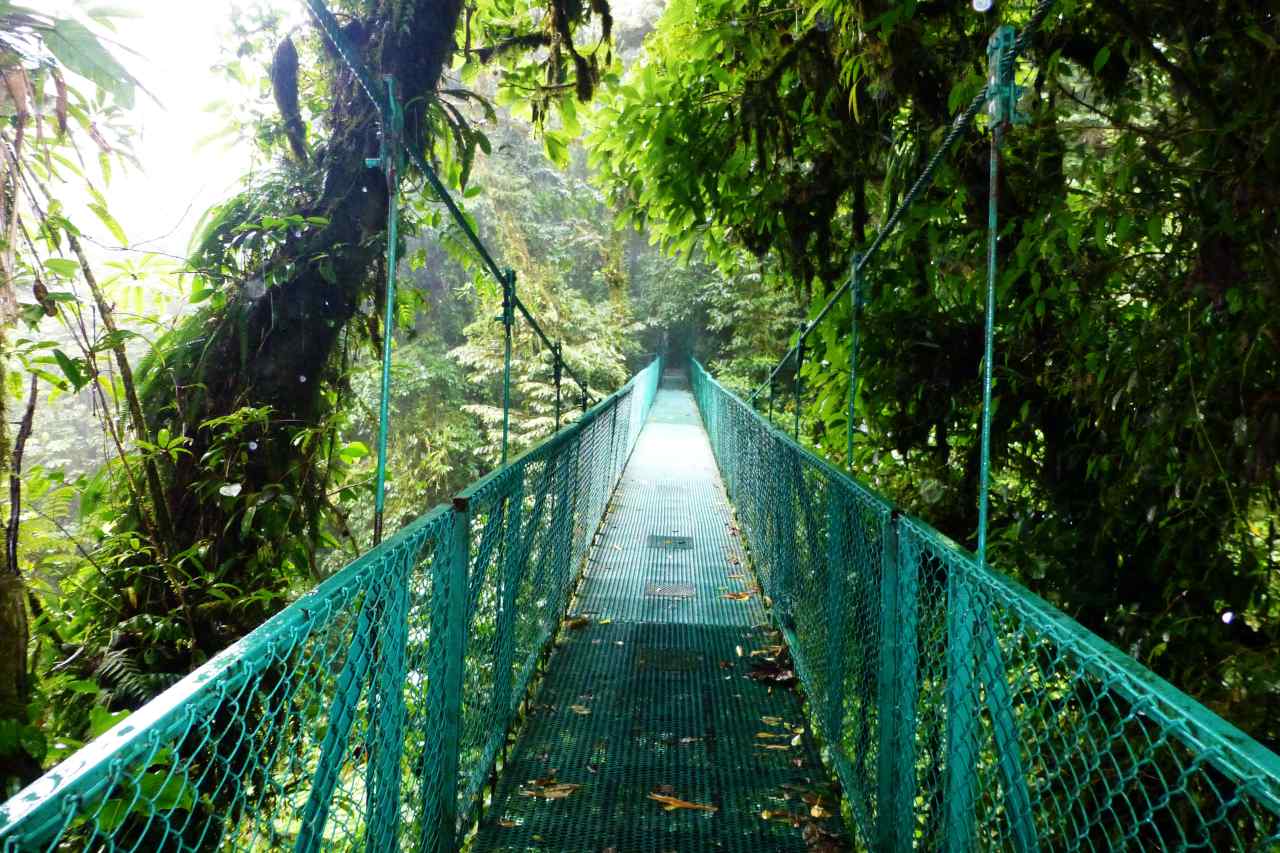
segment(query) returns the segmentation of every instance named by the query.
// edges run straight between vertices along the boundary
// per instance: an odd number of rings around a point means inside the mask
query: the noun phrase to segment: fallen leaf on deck
[[[752,593],[743,591],[744,592],[730,592],[724,593],[721,597],[728,600],[741,601],[747,600],[752,597]]]
[[[809,853],[844,853],[850,849],[849,845],[840,835],[812,822],[807,822],[802,831],[802,837]]]
[[[518,825],[515,822],[509,819],[503,818],[498,820],[498,825],[504,828],[512,828]]]
[[[570,705],[571,710],[580,715],[587,715],[591,714],[591,709],[586,706],[578,704]]]
[[[763,731],[757,733],[754,737],[762,739],[773,739],[786,738],[785,734],[781,733],[767,732]]]
[[[727,578],[730,580],[745,580],[745,576],[739,573],[728,574]]]
[[[789,744],[763,744],[757,743],[756,746],[764,749],[782,751],[788,750],[791,748]]]
[[[587,616],[577,616],[566,619],[565,626],[575,630],[584,628],[590,625],[592,620]]]
[[[520,790],[521,796],[554,800],[564,799],[570,796],[582,787],[580,784],[555,782],[553,778],[552,779],[536,780]]]
[[[648,798],[661,804],[667,812],[683,809],[704,811],[713,813],[717,811],[719,807],[686,801],[676,797],[655,793],[649,793]]]
[[[784,724],[782,718],[775,716],[764,716],[760,719],[767,725],[774,726],[780,726]]]

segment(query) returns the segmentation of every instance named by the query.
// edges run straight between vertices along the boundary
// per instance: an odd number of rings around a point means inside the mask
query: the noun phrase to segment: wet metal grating
[[[650,547],[668,550],[689,550],[693,548],[692,537],[684,536],[673,536],[654,534],[650,534],[648,541]]]
[[[696,594],[696,589],[693,584],[685,583],[670,583],[664,584],[650,581],[645,588],[645,595],[649,596],[671,598],[693,598]]]
[[[763,819],[761,813],[808,809],[787,793],[828,782],[796,693],[749,678],[756,653],[780,641],[767,627],[767,613],[743,567],[744,557],[715,464],[691,395],[666,377],[624,476],[576,597],[574,613],[591,615],[585,627],[563,632],[474,841],[474,851],[557,851],[651,853],[670,851],[807,851],[801,829],[789,822]],[[713,808],[664,810],[655,793]],[[579,786],[560,799],[537,796],[551,782]],[[824,828],[843,833],[838,819],[823,822]]]

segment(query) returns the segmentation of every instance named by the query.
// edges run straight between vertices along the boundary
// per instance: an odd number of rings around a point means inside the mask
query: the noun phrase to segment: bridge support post
[[[428,707],[434,711],[438,726],[435,736],[438,746],[434,768],[425,761],[421,771],[426,807],[419,850],[425,853],[452,853],[457,850],[459,767],[459,750],[461,730],[463,669],[465,652],[471,517],[468,498],[454,498],[451,540],[442,552],[443,562],[432,574],[431,656],[428,671]]]
[[[827,576],[826,612],[827,656],[827,695],[825,699],[825,737],[831,748],[843,751],[841,740],[845,710],[845,692],[844,687],[848,636],[845,625],[848,606],[846,578],[850,568],[845,546],[849,540],[845,504],[841,499],[841,490],[833,483],[827,483],[827,516],[826,525],[827,543],[825,567]]]
[[[899,546],[899,517],[895,510],[884,520],[880,531],[881,561],[880,596],[880,650],[877,693],[879,732],[877,779],[878,793],[878,849],[882,851],[909,851],[913,849],[914,805],[916,784],[915,727],[917,700],[918,642],[917,638],[918,596],[917,564],[913,555],[904,556]]]
[[[522,531],[524,495],[523,477],[527,468],[523,465],[516,465],[511,473],[518,475],[505,501],[502,546],[502,567],[498,583],[498,612],[495,632],[493,694],[493,731],[491,736],[501,738],[496,748],[500,751],[510,721],[515,639],[516,600],[524,570],[525,554]]]
[[[404,748],[405,684],[407,675],[408,625],[410,605],[410,580],[414,566],[420,555],[414,550],[395,557],[394,569],[381,580],[388,587],[381,619],[383,629],[376,656],[376,702],[371,713],[369,770],[370,778],[366,793],[366,851],[394,850],[399,848],[402,761]]]

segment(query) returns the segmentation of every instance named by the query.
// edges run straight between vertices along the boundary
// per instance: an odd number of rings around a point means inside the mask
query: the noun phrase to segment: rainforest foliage
[[[135,166],[129,110],[140,88],[111,53],[112,10],[87,3],[65,19],[1,1],[0,227],[5,406],[0,454],[9,477],[0,604],[0,796],[146,701],[370,545],[381,340],[395,336],[387,525],[393,530],[492,467],[501,450],[502,294],[415,168],[401,180],[402,262],[393,330],[382,329],[387,196],[374,106],[325,36],[278,1],[236,2],[221,72],[244,85],[244,99],[226,113],[227,132],[254,143],[257,162],[241,191],[206,213],[183,262],[135,253],[111,210],[111,176]],[[1280,106],[1265,80],[1280,55],[1280,23],[1262,4],[1061,0],[1017,68],[1028,122],[1009,132],[1002,159],[991,561],[1271,745],[1280,741],[1276,517],[1280,468],[1280,334],[1273,311],[1280,274]],[[695,354],[743,391],[758,386],[906,193],[957,112],[986,81],[986,40],[998,22],[1024,22],[1030,3],[1008,3],[983,16],[962,2],[675,0],[657,17],[605,0],[338,0],[331,4],[344,36],[375,79],[394,75],[406,108],[406,142],[433,164],[499,262],[516,270],[518,293],[596,397],[618,386],[655,351]],[[958,144],[870,266],[861,321],[854,459],[845,458],[850,313],[846,299],[813,334],[802,377],[802,439],[962,542],[974,542],[988,144],[982,122]],[[551,354],[516,324],[511,448],[519,453],[556,426]],[[790,420],[792,377],[784,371],[773,410]],[[562,416],[572,417],[583,389],[566,380]]]
[[[1007,134],[1001,182],[991,561],[1271,745],[1280,743],[1280,614],[1276,517],[1280,471],[1280,335],[1275,308],[1280,291],[1280,94],[1261,84],[1280,57],[1280,21],[1271,5],[1228,0],[1207,3],[1060,1],[1016,69],[1028,122]],[[794,339],[793,328],[760,346],[755,342],[778,311],[765,300],[786,293],[798,317],[814,316],[923,169],[954,116],[986,82],[986,43],[998,20],[1017,26],[1028,18],[1032,3],[1003,3],[989,16],[947,2],[675,0],[623,83],[606,94],[591,147],[616,208],[676,253],[705,259],[733,276],[755,269],[769,284],[740,296],[736,319],[698,346],[716,372],[754,388]],[[961,542],[975,543],[989,142],[982,128],[965,136],[870,265],[863,314],[853,471]],[[851,310],[845,299],[811,337],[802,376],[802,438],[834,460],[844,460]],[[776,403],[791,410],[792,380],[783,372]]]

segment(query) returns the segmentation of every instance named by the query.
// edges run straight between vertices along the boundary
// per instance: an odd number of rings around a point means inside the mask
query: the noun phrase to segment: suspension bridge
[[[552,356],[557,431],[529,452],[508,459],[505,416],[501,466],[453,498],[382,540],[392,334],[384,334],[374,548],[0,806],[0,851],[565,851],[1112,850],[1280,850],[1280,758],[988,564],[985,555],[995,298],[999,147],[1017,112],[1013,67],[1053,3],[1040,0],[1020,34],[1002,26],[990,41],[988,85],[958,114],[918,180],[850,268],[850,279],[799,330],[785,357],[748,400],[727,390],[698,363],[664,366],[660,357],[598,403],[517,294],[515,273],[500,268],[421,152],[404,147],[396,82],[374,83],[320,0],[305,2],[378,110],[385,144],[370,168],[384,169],[389,185],[386,329],[395,317],[399,169],[408,156],[502,288],[505,331],[504,412],[509,412],[513,325],[525,320]],[[992,146],[978,545],[972,554],[799,443],[806,341],[840,299],[850,299],[850,389],[856,388],[861,283],[871,259],[929,183],[943,156],[986,111]],[[792,436],[773,424],[774,395],[791,375]],[[562,426],[562,377],[575,381],[581,415]],[[853,458],[855,416],[850,393],[846,460]]]
[[[693,363],[690,378],[655,363],[540,445],[402,529],[0,807],[0,846],[5,851],[102,850],[653,851],[682,850],[1265,850],[1280,847],[1280,759],[1041,600],[798,444]]]

